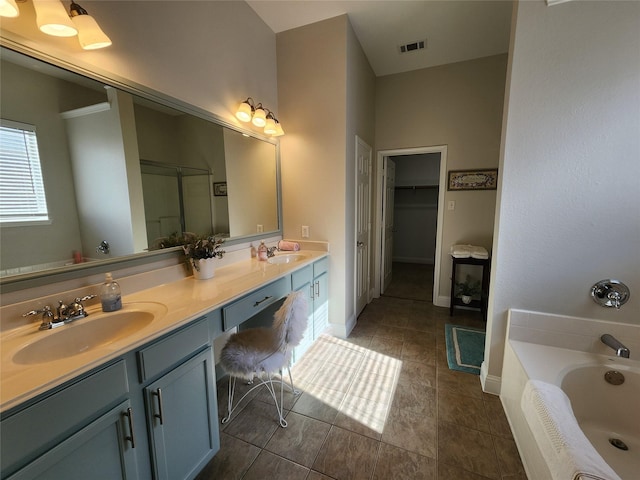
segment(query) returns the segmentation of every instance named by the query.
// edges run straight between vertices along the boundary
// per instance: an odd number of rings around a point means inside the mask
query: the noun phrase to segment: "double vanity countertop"
[[[123,293],[123,309],[111,314],[101,312],[99,304],[87,307],[88,316],[63,326],[45,331],[39,330],[39,321],[3,332],[0,341],[1,370],[0,375],[0,411],[3,412],[55,387],[112,359],[116,358],[180,327],[257,289],[306,266],[329,254],[325,251],[302,250],[296,253],[305,257],[295,262],[274,264],[254,259],[242,260],[217,269],[213,278],[206,280],[195,280],[192,276],[130,294]],[[118,332],[101,341],[99,328],[88,340],[84,334],[89,322],[107,322],[111,319],[115,320],[118,315]],[[70,356],[61,355],[57,359],[55,353],[56,338],[50,343],[48,338],[63,333],[69,342],[81,342],[79,352]],[[131,329],[127,325],[128,316],[135,317],[139,312],[148,318]],[[36,342],[42,342],[41,347],[49,351],[40,358]],[[83,342],[87,343],[86,350],[82,351]],[[35,352],[32,357],[26,352]],[[47,348],[48,343],[55,348]],[[79,329],[76,333],[70,329]]]

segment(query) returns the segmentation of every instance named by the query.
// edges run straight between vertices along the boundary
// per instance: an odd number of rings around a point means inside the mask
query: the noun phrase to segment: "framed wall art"
[[[213,183],[214,192],[214,196],[227,196],[227,183],[225,182],[220,182],[218,183]]]
[[[467,190],[495,190],[497,186],[498,169],[480,169],[478,170],[453,170],[448,172],[448,190],[452,191]]]

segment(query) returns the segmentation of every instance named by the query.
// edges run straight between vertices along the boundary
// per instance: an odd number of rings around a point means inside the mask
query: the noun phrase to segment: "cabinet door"
[[[191,479],[200,471],[219,449],[219,439],[216,394],[214,386],[212,351],[210,347],[163,376],[145,389],[145,398],[147,405],[147,416],[151,438],[154,471],[156,480],[170,480]]]
[[[313,343],[314,339],[314,325],[313,302],[313,290],[311,280],[311,279],[297,288],[296,291],[302,291],[307,292],[308,312],[307,328],[306,329],[303,337],[299,345],[294,348],[293,355],[293,363],[298,362]]]
[[[314,278],[313,286],[314,294],[313,306],[314,324],[314,340],[318,338],[329,326],[328,313],[328,272],[325,272]]]
[[[131,431],[132,425],[130,402],[127,400],[102,416],[28,465],[11,476],[8,480],[24,480],[28,479],[49,480],[89,480],[133,480],[138,478],[138,472],[135,448],[135,433]]]

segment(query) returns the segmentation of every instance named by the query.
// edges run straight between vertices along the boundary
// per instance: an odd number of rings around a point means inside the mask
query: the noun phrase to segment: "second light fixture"
[[[280,136],[285,134],[280,123],[271,111],[265,107],[260,103],[256,105],[251,97],[249,97],[239,105],[236,116],[239,120],[245,123],[251,121],[252,124],[260,128],[264,128],[264,133],[273,136]]]

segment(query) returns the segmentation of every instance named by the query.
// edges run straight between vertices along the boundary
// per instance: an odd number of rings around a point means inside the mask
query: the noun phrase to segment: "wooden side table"
[[[452,256],[453,263],[452,267],[450,301],[450,316],[453,316],[455,306],[462,306],[480,309],[484,320],[487,321],[487,309],[489,289],[490,258],[484,259],[479,259],[470,257],[466,258],[457,258]],[[455,296],[456,272],[458,265],[478,265],[482,267],[481,297],[480,300],[473,300],[468,304],[464,304],[461,299]]]

